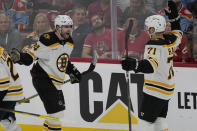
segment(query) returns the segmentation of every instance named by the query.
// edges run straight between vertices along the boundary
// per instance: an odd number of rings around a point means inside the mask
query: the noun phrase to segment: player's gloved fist
[[[20,51],[18,49],[14,48],[13,48],[10,55],[12,61],[15,63],[20,60]]]
[[[68,76],[70,76],[71,84],[78,83],[80,82],[81,78],[81,73],[76,69]]]
[[[121,61],[121,65],[123,70],[130,71],[131,70],[135,71],[136,69],[137,64],[137,60],[133,58],[126,58],[126,59]]]
[[[174,1],[170,0],[168,0],[168,9],[165,9],[165,13],[171,21],[171,19],[175,19],[179,16],[176,4]]]

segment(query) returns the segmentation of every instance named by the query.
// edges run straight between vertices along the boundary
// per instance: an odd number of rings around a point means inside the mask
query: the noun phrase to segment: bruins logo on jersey
[[[49,34],[45,34],[43,35],[45,39],[50,39],[50,35]]]
[[[67,67],[68,61],[68,56],[65,52],[64,54],[61,54],[58,58],[56,64],[57,62],[57,67],[60,72],[65,72]]]

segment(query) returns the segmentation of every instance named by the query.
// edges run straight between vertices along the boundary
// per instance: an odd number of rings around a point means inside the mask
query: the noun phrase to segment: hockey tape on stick
[[[29,100],[34,98],[38,96],[38,94],[35,94],[31,96],[17,102],[16,105],[16,106],[29,101]]]

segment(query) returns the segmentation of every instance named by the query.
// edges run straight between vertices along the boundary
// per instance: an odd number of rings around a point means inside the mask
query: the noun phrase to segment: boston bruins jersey
[[[15,101],[22,100],[24,98],[23,93],[23,89],[20,80],[18,72],[17,72],[13,63],[6,51],[0,45],[0,91],[7,91],[7,92],[4,98],[3,97],[3,101]]]
[[[53,84],[55,85],[58,90],[61,90],[61,87],[65,79],[65,75],[66,69],[68,63],[69,57],[73,49],[73,41],[71,37],[63,41],[59,40],[55,33],[56,32],[48,32],[50,33],[46,33],[41,36],[39,41],[32,46],[32,48],[28,49],[26,49],[26,52],[33,57],[33,59],[38,61],[39,64],[45,71],[51,79]]]
[[[173,60],[173,56],[177,46],[181,43],[182,36],[182,32],[178,30],[172,32],[172,34],[164,35],[165,39],[161,39],[151,40],[145,45],[145,48],[144,59],[150,61],[148,62],[152,65],[153,71],[154,69],[153,73],[147,74],[145,74],[145,79],[143,91],[148,94],[157,97],[161,99],[169,100],[171,95],[173,94],[175,85],[174,79]]]

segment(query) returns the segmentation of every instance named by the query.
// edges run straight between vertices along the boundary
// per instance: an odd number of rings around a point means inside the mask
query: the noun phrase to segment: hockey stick
[[[17,101],[16,106],[29,101],[29,100],[34,98],[38,96],[38,94],[35,94],[27,98],[23,99],[19,101]]]
[[[88,70],[85,71],[81,74],[83,75],[87,74],[91,72],[95,69],[98,57],[98,55],[95,49],[93,52],[93,56],[92,61],[88,69]],[[31,96],[22,100],[18,101],[16,105],[19,105],[28,101],[31,99],[32,99],[38,96],[38,94],[35,94]],[[71,79],[69,79],[65,81],[64,80],[63,84],[67,83],[71,81]]]
[[[32,113],[20,111],[8,109],[0,108],[1,111],[10,112],[20,114],[31,116],[43,118],[52,120],[56,120],[57,121],[61,119],[58,118],[49,116],[43,115]]]
[[[132,129],[131,116],[131,111],[130,113],[131,109],[131,100],[130,95],[129,80],[129,71],[126,71],[126,77],[127,81],[126,79],[127,84],[126,82],[127,87],[127,91],[128,103],[128,112],[129,126],[129,131],[133,130]],[[128,58],[128,41],[129,35],[131,31],[133,25],[133,21],[131,19],[129,22],[129,25],[126,31],[125,38],[125,46],[126,54],[126,58]]]

